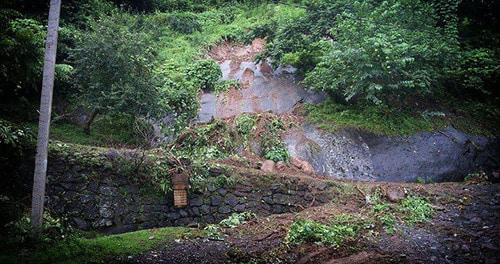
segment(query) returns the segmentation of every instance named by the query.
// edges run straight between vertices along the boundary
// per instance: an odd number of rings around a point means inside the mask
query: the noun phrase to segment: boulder
[[[405,191],[399,188],[390,188],[392,189],[388,189],[386,192],[387,199],[391,202],[398,202],[405,198],[406,194]]]
[[[270,173],[275,172],[275,162],[271,160],[268,160],[264,161],[260,169],[264,172]]]
[[[314,174],[314,169],[310,163],[306,161],[300,159],[296,157],[292,157],[291,160],[292,165],[293,165],[308,174]]]
[[[281,161],[278,161],[276,164],[276,169],[279,171],[281,171],[285,169],[286,167],[286,166],[285,162]]]
[[[272,75],[273,71],[272,67],[266,62],[262,62],[260,65],[260,71],[265,75]]]
[[[303,173],[309,174],[313,174],[315,173],[314,169],[310,163],[306,161],[303,161],[302,170],[305,172]]]

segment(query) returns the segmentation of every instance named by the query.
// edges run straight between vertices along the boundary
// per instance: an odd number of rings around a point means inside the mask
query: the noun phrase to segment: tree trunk
[[[88,135],[90,134],[91,126],[91,125],[95,119],[98,114],[98,111],[96,110],[94,110],[89,117],[89,118],[86,123],[84,129],[84,133]]]
[[[35,166],[32,201],[32,208],[31,217],[33,230],[36,234],[40,230],[43,219],[44,204],[46,180],[49,132],[53,92],[57,44],[60,10],[61,0],[50,0],[50,7],[48,25],[48,31],[45,50],[43,74],[39,122]]]

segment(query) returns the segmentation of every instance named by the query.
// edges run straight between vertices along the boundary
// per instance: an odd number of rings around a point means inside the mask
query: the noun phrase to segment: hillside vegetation
[[[230,167],[239,177],[265,181],[271,190],[279,187],[278,179],[307,179],[333,191],[335,197],[314,195],[303,204],[280,203],[279,198],[299,192],[290,188],[261,202],[273,216],[230,208],[230,215],[220,222],[202,223],[184,211],[190,226],[152,229],[111,236],[72,230],[77,213],[65,207],[64,216],[48,211],[40,238],[31,236],[31,224],[28,216],[39,112],[49,1],[29,0],[1,0],[0,9],[0,207],[5,217],[1,220],[0,263],[103,263],[107,262],[154,263],[159,259],[183,263],[234,261],[244,263],[320,263],[340,259],[346,263],[362,263],[371,259],[397,263],[408,261],[443,261],[497,260],[498,242],[498,185],[490,182],[499,180],[497,151],[500,132],[500,16],[500,1],[487,0],[62,0],[49,145],[49,170],[55,154],[64,178],[71,174],[83,181],[113,198],[114,178],[106,178],[112,169],[140,191],[130,196],[155,195],[172,201],[174,176],[187,176],[188,196],[212,186],[220,204],[230,185],[260,193],[260,186],[239,181],[221,169]],[[350,170],[371,181],[373,168],[393,165],[399,161],[394,152],[417,165],[403,167],[433,170],[467,182],[422,185],[430,175],[419,175],[420,183],[358,183],[345,175]],[[275,102],[272,94],[267,98],[241,98],[250,85],[245,78],[255,78],[257,69],[266,81],[282,81],[298,94],[309,93],[322,98],[314,103],[303,98]],[[316,168],[329,166],[300,159],[290,145],[322,163],[335,163],[330,176],[340,171],[348,181],[325,179]],[[223,99],[229,101],[225,117],[199,123],[202,103],[216,109]],[[392,163],[372,164],[369,142],[383,144],[379,158],[396,160]],[[67,190],[79,199],[88,193],[68,183],[58,195],[63,201]],[[264,108],[262,101],[291,106],[285,111],[242,110]],[[431,130],[444,139],[436,144],[435,137],[420,137],[406,145],[405,139]],[[102,201],[95,198],[96,215],[109,213],[109,204],[102,213]],[[332,136],[339,131],[355,131],[354,137]],[[294,214],[274,209],[285,206],[294,207]],[[224,65],[228,65],[232,78],[223,78]],[[482,169],[483,162],[489,171],[460,171],[471,168]],[[142,214],[129,225],[148,220]],[[289,141],[284,140],[287,132],[296,133]],[[215,100],[202,102],[204,94]],[[213,202],[208,197],[199,207]],[[171,205],[174,215],[182,210]],[[397,168],[395,177],[405,178]],[[85,166],[90,177],[82,177]],[[109,228],[115,219],[108,215]],[[366,154],[361,163],[356,155]],[[268,88],[265,82],[257,94]],[[382,137],[402,141],[382,141]]]
[[[217,65],[205,55],[211,47],[224,41],[247,43],[258,37],[266,38],[268,44],[259,58],[270,58],[274,65],[289,64],[297,67],[306,87],[327,92],[332,100],[320,106],[312,106],[308,109],[313,121],[338,123],[369,128],[377,114],[387,120],[409,117],[409,123],[432,119],[439,125],[425,124],[410,126],[409,132],[450,124],[469,132],[496,135],[499,120],[497,84],[500,64],[498,46],[498,21],[493,11],[497,5],[496,1],[400,1],[347,1],[343,0],[260,2],[230,1],[99,1],[64,1],[56,71],[56,100],[53,138],[84,144],[143,144],[151,135],[150,121],[167,116],[170,121],[162,129],[166,135],[176,135],[195,117],[199,106],[198,93],[202,90],[219,90],[232,84],[219,80],[221,74]],[[6,1],[2,6],[1,72],[4,77],[1,93],[2,119],[19,124],[35,122],[40,85],[47,5],[36,1]],[[76,110],[80,117],[77,122],[89,139],[80,136],[72,114]],[[107,141],[99,139],[101,131],[109,131]],[[393,129],[397,135],[399,128],[397,124]]]

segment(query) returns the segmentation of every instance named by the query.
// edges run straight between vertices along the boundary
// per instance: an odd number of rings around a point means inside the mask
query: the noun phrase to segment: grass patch
[[[446,121],[438,117],[425,118],[420,115],[416,115],[408,112],[394,111],[386,107],[374,105],[363,105],[349,106],[338,104],[329,101],[318,105],[306,105],[307,119],[316,124],[322,129],[333,132],[341,128],[348,127],[362,129],[376,134],[391,135],[409,135],[419,131],[430,131],[442,128],[446,126]]]
[[[115,235],[103,236],[92,238],[77,238],[64,240],[50,247],[38,249],[28,256],[23,257],[15,256],[8,254],[0,254],[0,260],[4,263],[100,263],[104,263],[112,259],[134,255],[142,253],[164,244],[180,238],[202,236],[201,230],[178,227],[165,227],[167,228],[150,229]]]
[[[118,145],[139,146],[144,140],[135,133],[134,122],[135,122],[133,118],[128,116],[102,116],[93,123],[91,131],[89,135],[83,132],[83,128],[75,124],[64,122],[58,122],[51,124],[50,131],[50,139],[73,144],[97,146],[114,146]],[[38,128],[38,123],[29,123],[28,126],[36,132]]]
[[[322,129],[333,132],[339,129],[348,127],[365,130],[376,134],[387,135],[410,135],[422,131],[435,131],[446,127],[450,125],[467,133],[479,135],[494,136],[499,134],[498,128],[500,113],[495,107],[475,102],[456,104],[451,104],[446,108],[451,109],[446,114],[442,112],[431,112],[425,111],[421,113],[409,110],[392,109],[385,106],[359,104],[349,106],[335,103],[331,101],[326,102],[318,105],[306,105],[306,115],[308,120],[317,125]]]

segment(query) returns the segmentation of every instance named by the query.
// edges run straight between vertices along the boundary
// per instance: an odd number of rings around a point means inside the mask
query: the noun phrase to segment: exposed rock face
[[[438,132],[421,132],[411,136],[384,136],[376,135],[351,129],[346,129],[333,133],[323,132],[310,125],[305,125],[300,128],[289,132],[284,138],[291,156],[310,162],[317,173],[338,178],[404,182],[413,182],[420,178],[428,182],[456,181],[461,180],[469,173],[482,168],[494,168],[499,152],[499,142],[495,139],[468,135],[450,127]]]
[[[203,93],[200,98],[201,108],[198,114],[197,121],[203,123],[210,121],[213,118],[228,118],[244,113],[251,113],[271,111],[278,114],[291,112],[297,104],[302,102],[315,103],[323,101],[327,96],[321,92],[315,92],[307,90],[295,80],[293,74],[296,70],[292,67],[280,67],[273,70],[268,61],[254,62],[255,55],[262,51],[265,45],[265,41],[261,39],[255,39],[251,45],[244,46],[227,43],[219,45],[209,52],[210,57],[219,62],[224,80],[236,80],[240,82],[241,89],[231,89],[227,92],[218,96],[210,92]]]

